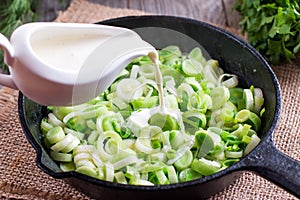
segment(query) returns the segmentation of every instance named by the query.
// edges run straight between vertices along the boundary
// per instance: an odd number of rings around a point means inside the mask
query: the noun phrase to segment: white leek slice
[[[73,141],[74,137],[72,134],[69,134],[65,136],[63,140],[60,141],[51,147],[52,150],[56,152],[58,152],[65,148],[68,145]]]
[[[245,108],[251,111],[253,111],[254,107],[254,100],[252,92],[250,89],[244,89],[244,96],[245,104]]]
[[[238,77],[236,75],[232,74],[224,74],[220,76],[218,80],[218,86],[221,86],[222,85],[228,88],[233,88],[237,86],[238,84]],[[226,77],[230,77],[227,80],[223,81],[223,79]]]
[[[199,74],[201,74],[201,73],[203,69],[203,67],[201,63],[195,60],[191,59],[186,59],[188,60],[184,60],[182,64],[182,69],[184,73],[190,76],[195,76]]]
[[[122,139],[120,136],[120,135],[113,131],[107,131],[103,133],[102,133],[99,137],[97,141],[97,147],[101,160],[106,161],[111,158],[114,154],[110,154],[114,152],[113,151],[107,152],[105,146],[108,140],[112,140],[115,144],[117,144],[116,148],[117,148],[115,153],[116,155],[119,151],[121,149],[124,147],[122,143]]]
[[[189,151],[194,144],[194,142],[193,141],[189,141],[179,147],[177,151],[174,154],[174,158],[168,160],[167,163],[168,165],[172,164],[182,157],[186,152],[187,151]]]
[[[219,162],[215,161],[208,160],[204,158],[199,158],[201,159],[194,159],[194,160],[191,166],[192,169],[201,174],[207,176],[215,173],[220,169],[221,165]]]
[[[172,149],[178,150],[177,149],[185,142],[184,139],[183,134],[179,131],[177,130],[173,130],[168,134],[170,134],[169,137],[170,142]]]
[[[88,144],[92,144],[91,145],[95,144],[95,143],[97,140],[100,134],[100,132],[96,131],[92,131],[88,137],[87,140]]]
[[[101,160],[99,155],[97,151],[94,151],[91,155],[93,163],[98,167],[100,167],[104,166],[104,164],[102,160]]]
[[[83,152],[75,154],[73,159],[74,161],[74,163],[76,163],[80,161],[81,160],[90,160],[91,156],[91,154],[87,152]]]
[[[135,140],[136,139],[123,139],[123,143],[125,150],[127,148],[131,148],[132,150]]]
[[[125,158],[114,163],[113,162],[114,170],[118,170],[124,167],[134,163],[137,161],[137,157],[134,155],[130,156],[129,156]]]
[[[158,180],[158,183],[161,184],[167,184],[169,182],[166,176],[163,171],[164,170],[157,170],[159,171],[155,171],[155,174]]]
[[[75,170],[75,166],[73,162],[61,162],[60,165],[60,169],[64,172],[74,171]]]
[[[64,131],[66,134],[71,134],[78,138],[79,140],[83,140],[85,135],[85,134],[74,130],[70,129],[66,127],[65,126]]]
[[[57,118],[53,113],[49,113],[48,116],[48,123],[54,126],[57,126],[64,127],[65,125],[62,121]]]
[[[51,124],[47,122],[49,120],[47,118],[43,118],[41,122],[41,126],[40,124],[41,128],[41,131],[42,129],[43,133],[47,133],[49,131],[53,128],[55,127]]]
[[[128,107],[128,104],[127,103],[123,101],[124,100],[118,97],[114,97],[116,98],[112,98],[112,100],[111,100],[113,104],[117,106],[120,110],[122,110]]]
[[[82,166],[78,167],[75,171],[79,173],[80,173],[93,177],[97,177],[97,173],[95,169],[91,167],[87,166]]]
[[[104,169],[105,173],[105,180],[108,181],[112,182],[114,178],[114,166],[110,163],[106,162],[104,167],[105,171]]]
[[[83,160],[79,160],[79,161],[75,163],[76,168],[78,168],[84,166],[89,167],[94,169],[95,167],[94,163],[90,160],[82,159]]]
[[[167,171],[168,179],[171,184],[176,183],[180,182],[178,180],[178,176],[177,176],[175,168],[172,166],[167,166]]]
[[[55,127],[51,129],[47,132],[46,137],[50,144],[54,144],[62,140],[65,136],[65,134],[62,128],[58,126],[56,127]]]
[[[83,152],[87,152],[91,153],[96,150],[95,146],[93,145],[80,145],[78,146],[73,150],[73,154],[75,154]]]
[[[196,91],[201,91],[202,89],[201,85],[200,85],[199,81],[196,80],[195,77],[187,77],[186,79],[185,77],[185,82],[188,84],[192,86],[192,88]]]
[[[176,90],[176,83],[173,77],[171,76],[165,76],[163,77],[165,82],[166,82],[165,89],[171,93],[176,96],[177,95]]]
[[[146,180],[140,179],[136,179],[138,180],[135,180],[129,183],[131,184],[145,186],[153,186],[155,185],[151,182]]]
[[[251,137],[251,141],[250,142],[246,147],[244,151],[244,155],[246,155],[251,151],[260,143],[261,139],[255,134],[254,133]]]
[[[132,100],[140,98],[143,94],[143,86],[138,80],[134,79],[130,79],[126,78],[128,79],[123,79],[118,83],[116,91],[118,96],[126,102],[131,102]]]
[[[138,75],[139,69],[140,67],[137,65],[133,65],[130,73],[130,79],[136,79]]]
[[[155,78],[155,69],[153,65],[154,64],[144,64],[140,66],[139,69],[139,73],[142,77],[143,76],[148,79],[154,80]]]
[[[175,95],[167,95],[165,96],[166,102],[165,104],[167,108],[172,110],[176,110],[180,109],[178,107],[177,97],[176,99]]]
[[[188,55],[188,58],[196,60],[202,64],[205,64],[206,62],[206,60],[203,55],[202,50],[198,47],[194,47],[196,48],[192,49]]]
[[[96,123],[96,127],[97,131],[101,132],[100,133],[104,131],[103,128],[103,122],[104,118],[111,117],[115,115],[116,114],[112,111],[110,111],[106,113],[105,114],[98,117]]]
[[[256,114],[260,114],[259,113],[264,103],[264,99],[262,90],[259,88],[254,88],[254,111]]]
[[[204,66],[203,72],[205,79],[210,83],[214,85],[212,86],[216,86],[217,84],[219,75],[218,74],[214,68],[217,68],[215,67],[211,67],[216,65],[213,61],[209,61],[205,67]]]
[[[158,139],[160,136],[162,132],[161,128],[157,126],[149,126],[151,125],[144,127],[140,130],[140,136],[138,136],[142,138],[153,139]]]
[[[61,152],[65,153],[69,153],[70,152],[80,144],[80,140],[76,137],[73,137],[73,141],[61,150]]]
[[[250,115],[250,111],[247,109],[243,109],[241,110],[236,114],[235,119],[236,122],[245,122],[247,119],[248,121],[248,119]]]
[[[212,100],[212,108],[210,109],[215,110],[220,108],[229,100],[230,96],[230,93],[228,89],[224,86],[218,86],[220,87],[213,88],[210,95]]]
[[[189,167],[191,164],[193,160],[193,155],[191,151],[189,150],[185,152],[174,164],[174,165],[178,171],[181,171]]]
[[[164,59],[168,61],[172,60],[172,59],[180,57],[182,54],[182,53],[179,47],[174,45],[170,45],[166,47],[159,51],[162,53],[160,54],[163,58]]]
[[[117,183],[123,184],[127,184],[127,181],[123,172],[119,171],[120,172],[116,172],[114,175],[114,177]]]
[[[151,140],[147,138],[137,138],[135,143],[135,147],[138,151],[148,154],[156,153],[160,150],[159,148],[155,149],[154,150],[151,146]]]
[[[68,114],[63,118],[63,122],[66,124],[70,119],[76,116],[80,116],[84,118],[84,119],[88,119],[92,118],[97,117],[104,114],[108,112],[107,108],[104,106],[96,106],[92,105],[94,106],[90,106],[82,110],[72,112]]]
[[[139,137],[140,131],[143,127],[149,126],[148,121],[151,116],[150,109],[141,109],[141,110],[134,112],[131,115],[127,120],[127,125],[135,135],[135,136]]]
[[[221,138],[220,135],[214,132],[209,128],[208,128],[207,132],[210,137],[211,137],[213,141],[215,146],[219,144],[221,142]]]
[[[193,89],[189,84],[185,83],[181,83],[181,84],[177,89],[177,93],[178,97],[182,97],[183,92],[185,92],[189,95],[187,96],[191,96],[194,92],[195,94],[195,91]]]
[[[50,155],[53,160],[61,162],[71,162],[72,160],[72,154],[64,153],[57,152],[51,151],[50,150]]]
[[[241,158],[243,155],[243,151],[235,151],[237,152],[231,151],[225,151],[225,156],[228,158]]]

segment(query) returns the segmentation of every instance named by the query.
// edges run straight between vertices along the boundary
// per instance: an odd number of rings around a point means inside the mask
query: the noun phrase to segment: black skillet
[[[280,152],[275,146],[273,142],[273,134],[279,119],[281,107],[281,93],[278,81],[274,73],[267,63],[257,51],[248,44],[230,33],[221,29],[205,23],[189,19],[169,16],[135,16],[131,17],[118,18],[98,23],[103,24],[124,27],[133,29],[140,34],[142,38],[158,48],[171,44],[179,45],[184,51],[187,47],[184,39],[171,37],[169,29],[177,31],[192,38],[201,45],[209,54],[213,58],[219,61],[221,66],[225,71],[237,74],[240,79],[240,85],[243,87],[248,87],[253,84],[263,90],[265,97],[265,104],[266,112],[263,118],[262,128],[259,134],[262,139],[261,143],[251,152],[239,162],[228,168],[215,174],[196,180],[183,183],[150,187],[144,186],[123,185],[94,179],[90,177],[74,172],[62,173],[57,164],[51,160],[41,141],[41,135],[39,129],[39,124],[41,120],[47,113],[46,108],[33,102],[25,97],[20,92],[19,97],[19,113],[20,121],[26,136],[37,152],[36,163],[44,172],[55,178],[63,179],[84,193],[96,199],[149,199],[194,198],[206,198],[222,190],[237,179],[243,171],[247,170],[252,171],[269,180],[296,196],[300,198],[300,162],[295,160]],[[152,27],[148,31],[144,31],[144,27]],[[157,30],[159,27],[164,29]]]

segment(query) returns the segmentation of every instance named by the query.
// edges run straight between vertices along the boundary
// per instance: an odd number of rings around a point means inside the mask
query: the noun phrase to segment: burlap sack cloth
[[[36,154],[34,150],[26,139],[20,126],[17,111],[17,98],[18,92],[7,88],[0,89],[0,196],[1,199],[91,199],[75,189],[61,180],[54,179],[43,172],[36,166],[35,161]],[[281,85],[283,98],[283,106],[280,123],[276,130],[274,139],[277,147],[283,152],[295,159],[300,160],[300,94],[300,57],[294,63],[277,66],[272,66],[278,78]],[[229,186],[225,190],[214,196],[210,199],[297,199],[272,183],[250,172],[245,172],[234,184]],[[56,21],[65,22],[82,22],[91,23],[110,18],[131,15],[142,15],[142,12],[138,11],[123,9],[114,9],[87,2],[83,0],[75,0],[65,12],[60,13]],[[230,31],[239,33],[234,30]]]

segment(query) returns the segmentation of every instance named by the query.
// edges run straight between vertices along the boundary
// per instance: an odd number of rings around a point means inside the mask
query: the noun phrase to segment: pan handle
[[[272,137],[269,137],[265,140],[261,142],[265,144],[258,145],[256,149],[249,153],[250,154],[246,157],[244,169],[252,171],[276,184],[287,191],[299,198],[300,198],[300,162],[289,157],[278,150],[274,145]]]

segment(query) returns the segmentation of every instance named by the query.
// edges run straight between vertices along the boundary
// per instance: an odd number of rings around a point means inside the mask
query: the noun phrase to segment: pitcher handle
[[[4,35],[0,33],[0,48],[2,48],[4,52],[4,62],[10,66],[13,67],[14,53],[13,47],[12,46],[9,41]],[[14,89],[18,89],[17,88],[15,84],[11,75],[4,74],[0,74],[0,85],[6,86]]]

